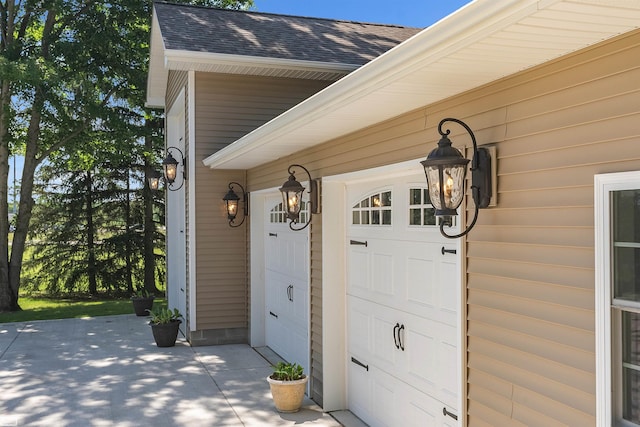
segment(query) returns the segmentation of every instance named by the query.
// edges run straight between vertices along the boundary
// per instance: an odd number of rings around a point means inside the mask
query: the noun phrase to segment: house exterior
[[[167,141],[187,139],[188,177],[182,211],[187,225],[185,282],[190,284],[189,311],[197,326],[190,331],[192,343],[244,340],[254,346],[269,346],[285,358],[303,363],[311,377],[309,395],[327,411],[349,409],[370,425],[571,426],[640,425],[640,326],[636,252],[640,244],[635,232],[640,196],[640,3],[634,1],[560,0],[476,1],[343,76],[314,86],[303,76],[295,96],[257,121],[246,104],[217,110],[208,106],[225,97],[220,92],[271,78],[260,87],[260,100],[278,97],[280,77],[231,74],[225,57],[178,66],[169,49],[154,55],[154,36],[166,34],[155,26],[163,5],[155,6],[149,91],[167,111]],[[439,139],[437,125],[444,118],[458,118],[470,126],[479,144],[494,147],[495,185],[491,206],[481,211],[473,231],[459,239],[442,238],[434,221],[421,162]],[[291,164],[303,165],[321,184],[320,214],[312,214],[309,228],[292,232],[283,214],[279,190]],[[249,193],[249,215],[243,227],[228,228],[222,199],[229,181],[241,182]],[[470,138],[463,129],[450,122],[451,138],[456,147],[469,152]],[[452,230],[460,230],[470,222],[474,202],[467,196]],[[235,119],[245,124],[235,132],[218,130]]]

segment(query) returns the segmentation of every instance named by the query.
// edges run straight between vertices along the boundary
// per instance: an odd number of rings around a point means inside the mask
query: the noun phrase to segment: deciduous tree
[[[91,132],[108,130],[118,126],[127,110],[141,109],[147,65],[149,32],[152,2],[145,0],[122,0],[111,2],[87,0],[0,0],[0,311],[19,310],[18,294],[25,247],[34,204],[33,194],[35,170],[54,152]],[[24,154],[19,204],[12,244],[9,252],[8,191],[9,156],[17,152]],[[252,1],[200,0],[191,3],[241,9],[251,5]]]

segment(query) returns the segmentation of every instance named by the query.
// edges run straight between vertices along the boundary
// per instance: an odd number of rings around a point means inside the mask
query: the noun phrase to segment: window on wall
[[[640,172],[596,176],[596,278],[597,392],[597,417],[599,426],[640,426]]]
[[[612,310],[614,334],[620,336],[621,346],[614,351],[616,368],[615,374],[619,380],[616,392],[620,400],[622,419],[640,426],[640,314],[640,245],[640,189],[620,190],[611,192],[611,225],[612,229],[611,244],[612,251],[611,264],[611,279],[613,291]]]
[[[392,191],[383,191],[368,196],[354,205],[352,209],[352,224],[357,225],[391,225],[391,207]]]

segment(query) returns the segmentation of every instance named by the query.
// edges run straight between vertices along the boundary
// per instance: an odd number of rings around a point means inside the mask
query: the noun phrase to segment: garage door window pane
[[[382,224],[385,225],[391,225],[391,210],[383,210],[382,213]]]
[[[410,205],[421,205],[422,203],[422,190],[420,189],[410,189]]]
[[[380,211],[376,210],[372,210],[374,211],[371,211],[371,224],[378,225],[376,224],[380,224]]]
[[[382,206],[385,207],[390,207],[391,205],[391,191],[382,193],[381,197],[382,201]]]
[[[422,225],[422,209],[410,209],[410,225]]]
[[[392,199],[392,191],[385,191],[382,192],[371,194],[354,205],[352,209],[352,225],[373,225],[378,226],[387,225],[391,225],[392,219],[391,205]]]
[[[431,208],[425,208],[424,211],[424,216],[423,221],[424,219],[424,225],[436,225],[436,222],[435,209]]]
[[[282,203],[279,203],[270,210],[270,213],[269,218],[271,223],[283,223],[287,221],[286,215],[284,214],[283,205]]]
[[[415,226],[432,226],[436,225],[435,210],[431,204],[428,194],[428,190],[423,188],[411,188],[409,191],[409,203],[410,207],[409,212],[409,224]]]

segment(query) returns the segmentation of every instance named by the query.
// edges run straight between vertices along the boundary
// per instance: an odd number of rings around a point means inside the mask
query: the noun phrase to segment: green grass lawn
[[[93,317],[100,316],[126,314],[134,314],[132,303],[129,299],[111,300],[96,300],[98,301],[87,300],[36,298],[26,297],[20,296],[19,303],[23,310],[18,312],[0,313],[0,323],[71,318]],[[167,305],[164,299],[156,299],[154,303],[154,309]]]

